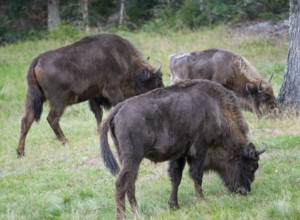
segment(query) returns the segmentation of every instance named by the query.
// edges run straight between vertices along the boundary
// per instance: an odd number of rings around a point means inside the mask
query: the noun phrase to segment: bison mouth
[[[238,186],[235,190],[235,192],[240,194],[243,195],[247,195],[249,192],[250,194],[251,188],[247,189],[247,186],[246,188],[241,186],[239,188]]]
[[[244,180],[242,184],[240,183],[234,190],[235,193],[238,193],[242,195],[246,195],[251,192],[251,182],[252,182],[249,178],[248,180]]]

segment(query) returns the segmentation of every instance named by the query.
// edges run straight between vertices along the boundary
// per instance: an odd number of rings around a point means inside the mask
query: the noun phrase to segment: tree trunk
[[[120,16],[119,25],[122,26],[123,26],[124,22],[124,18],[125,10],[124,1],[126,0],[121,0],[120,12]]]
[[[51,30],[57,27],[57,26],[60,21],[59,4],[60,0],[48,0],[48,30]]]
[[[290,0],[290,8],[289,25],[290,23],[289,32],[289,48],[286,68],[284,77],[278,98],[278,103],[284,108],[289,108],[293,107],[300,108],[300,0]]]
[[[87,0],[81,0],[82,9],[83,23],[84,28],[86,33],[89,33],[90,29],[89,24],[89,20],[88,7],[89,1]]]

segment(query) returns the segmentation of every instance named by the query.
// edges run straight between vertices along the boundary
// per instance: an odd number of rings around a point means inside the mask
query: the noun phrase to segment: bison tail
[[[121,105],[117,105],[111,112],[105,120],[101,123],[100,132],[100,138],[101,152],[102,158],[104,162],[105,165],[113,175],[115,175],[119,173],[119,167],[117,162],[110,148],[108,141],[108,136],[107,138],[108,131],[111,125],[112,120],[118,111],[120,106]]]
[[[40,119],[43,108],[43,104],[45,99],[44,95],[37,82],[35,76],[34,72],[34,68],[37,64],[37,59],[34,59],[29,68],[27,75],[28,88],[27,101],[26,105],[32,106],[31,107],[34,113],[34,118],[37,122]]]

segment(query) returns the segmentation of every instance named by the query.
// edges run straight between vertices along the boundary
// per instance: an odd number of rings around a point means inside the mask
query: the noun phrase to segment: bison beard
[[[22,119],[21,131],[17,153],[19,157],[24,155],[26,136],[34,120],[39,121],[42,112],[43,104],[47,99],[49,101],[50,109],[47,119],[51,127],[59,141],[64,144],[67,140],[60,127],[59,120],[67,106],[89,100],[90,109],[94,113],[99,128],[102,120],[102,107],[109,108],[130,97],[141,94],[159,87],[163,87],[162,76],[160,71],[161,65],[156,68],[152,67],[141,53],[127,40],[117,35],[111,34],[101,34],[84,38],[81,40],[70,45],[51,51],[45,52],[34,59],[29,68],[27,76],[28,90],[25,107],[25,113]]]
[[[245,194],[251,191],[251,184],[254,180],[254,174],[258,167],[259,156],[265,149],[258,151],[253,144],[248,141],[247,136],[248,128],[239,108],[234,94],[217,83],[205,80],[186,80],[167,88],[154,90],[145,94],[131,98],[117,105],[102,123],[100,131],[101,153],[105,165],[113,175],[117,174],[115,199],[117,210],[117,219],[125,219],[125,196],[126,194],[134,213],[139,214],[135,194],[135,183],[140,163],[145,158],[155,162],[170,161],[169,172],[172,188],[169,203],[169,208],[178,208],[177,193],[186,161],[190,168],[189,172],[194,182],[197,199],[202,196],[202,177],[205,170],[216,170],[230,191]],[[118,153],[119,160],[122,165],[120,173],[118,164],[109,147],[107,135],[110,128],[113,141]]]

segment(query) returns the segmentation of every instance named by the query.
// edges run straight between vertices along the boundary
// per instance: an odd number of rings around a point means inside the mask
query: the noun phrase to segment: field
[[[78,104],[68,108],[61,119],[61,126],[66,136],[70,141],[67,145],[61,146],[47,122],[48,106],[44,104],[44,110],[39,123],[34,123],[27,137],[25,158],[16,159],[16,153],[27,88],[25,77],[29,64],[34,57],[45,51],[63,46],[81,38],[85,35],[79,32],[73,33],[64,32],[64,34],[55,33],[39,40],[22,42],[0,47],[0,219],[115,219],[114,192],[114,178],[104,167],[100,157],[99,142],[94,116],[90,111],[87,103]],[[252,186],[252,191],[247,197],[229,193],[215,173],[205,173],[203,180],[203,185],[205,200],[197,202],[194,197],[194,188],[186,168],[179,191],[179,204],[181,208],[177,211],[168,210],[167,203],[171,186],[167,174],[167,163],[154,164],[144,159],[140,169],[136,190],[138,203],[141,209],[142,219],[278,219],[300,219],[300,118],[289,115],[283,115],[277,118],[266,116],[258,119],[254,113],[243,112],[250,128],[249,139],[259,148],[264,141],[269,147],[261,157],[259,170],[256,174],[256,179]],[[165,85],[170,85],[168,58],[169,54],[216,47],[229,49],[244,56],[267,78],[274,72],[272,83],[277,97],[281,84],[286,63],[288,42],[286,37],[275,37],[263,35],[254,35],[230,32],[226,27],[220,26],[213,29],[205,29],[192,32],[191,31],[169,32],[165,35],[142,32],[131,33],[123,31],[117,33],[131,40],[150,60],[156,66],[156,59],[162,60]],[[128,210],[128,217],[133,218]]]

